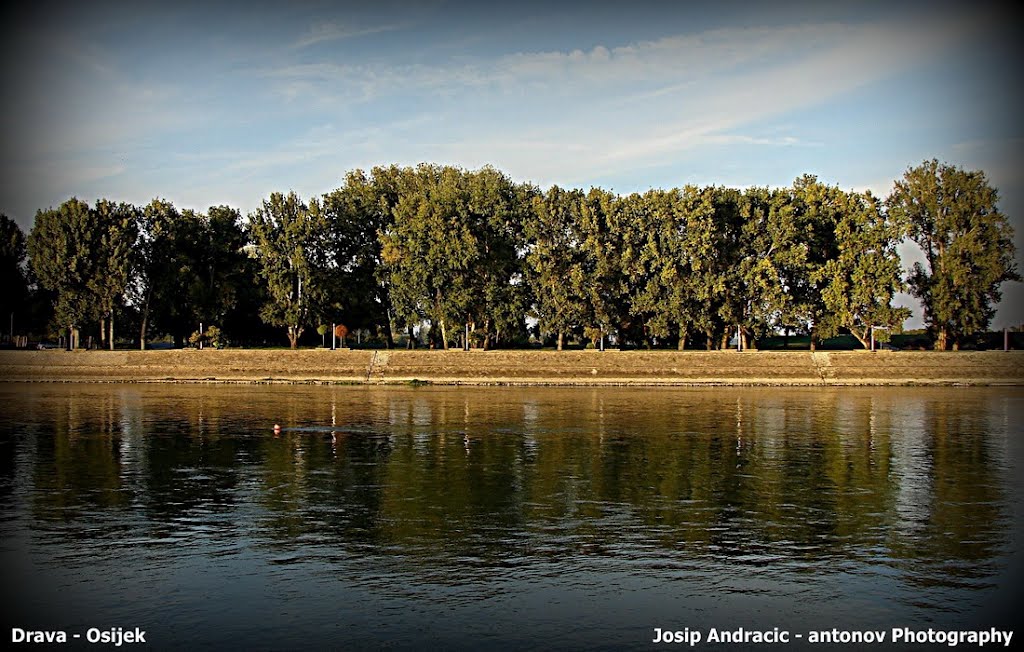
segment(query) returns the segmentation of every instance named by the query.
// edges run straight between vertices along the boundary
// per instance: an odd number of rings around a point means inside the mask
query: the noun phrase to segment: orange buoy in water
[[[280,425],[275,423],[273,429],[274,434],[277,435],[281,433],[281,427]]]

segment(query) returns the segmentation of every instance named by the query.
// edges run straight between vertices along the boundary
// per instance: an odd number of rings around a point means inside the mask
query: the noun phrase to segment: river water
[[[653,389],[0,384],[0,557],[3,567],[5,640],[12,627],[86,633],[87,628],[141,627],[150,648],[648,649],[657,627],[668,630],[749,629],[978,629],[1011,624],[1024,578],[1024,391],[1018,388],[747,388]]]

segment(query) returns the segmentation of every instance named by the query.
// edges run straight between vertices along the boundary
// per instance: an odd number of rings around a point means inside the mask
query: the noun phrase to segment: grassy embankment
[[[379,350],[186,350],[154,351],[0,351],[0,380],[33,382],[212,382],[353,383],[384,384],[420,381],[441,384],[602,385],[1024,385],[1024,351],[940,352],[902,352],[714,351],[605,351],[481,351]]]

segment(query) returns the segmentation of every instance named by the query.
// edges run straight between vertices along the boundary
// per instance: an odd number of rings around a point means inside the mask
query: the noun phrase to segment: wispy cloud
[[[54,56],[59,77],[38,81],[40,106],[26,104],[21,112],[32,116],[35,133],[17,153],[66,164],[49,164],[54,188],[84,187],[100,171],[125,167],[119,176],[136,178],[141,169],[173,168],[190,192],[214,179],[221,185],[254,188],[252,179],[334,176],[358,164],[432,160],[468,165],[494,163],[520,179],[578,184],[655,166],[674,165],[707,147],[761,148],[781,153],[829,145],[788,117],[918,66],[978,33],[977,25],[949,13],[902,23],[885,16],[874,22],[808,22],[785,26],[729,27],[643,40],[616,42],[614,29],[585,48],[542,49],[500,54],[481,47],[453,51],[397,50],[375,58],[354,51],[342,59],[335,48],[315,46],[407,28],[386,18],[314,19],[307,15],[262,43],[258,37],[233,42],[231,62],[209,56],[209,69],[185,71],[175,67],[175,56],[138,63],[108,40],[53,39],[63,47]],[[30,167],[17,160],[2,167],[9,179],[24,179]],[[50,86],[74,101],[53,102]],[[84,153],[91,153],[95,164],[81,164]],[[38,118],[40,110],[54,113],[47,121]],[[477,36],[486,45],[488,33],[484,27]],[[795,126],[778,129],[778,119]],[[429,45],[429,33],[415,36]],[[137,166],[133,154],[146,162]]]
[[[358,27],[330,21],[312,25],[308,31],[290,46],[294,49],[306,48],[320,43],[348,39],[397,30],[404,27],[402,23],[387,24],[368,27]]]
[[[588,50],[523,52],[491,59],[460,60],[446,64],[387,65],[318,63],[281,66],[262,73],[273,82],[281,96],[322,108],[351,106],[355,103],[403,103],[413,110],[447,111],[446,129],[454,142],[475,151],[495,146],[487,134],[500,120],[503,133],[520,135],[522,143],[541,142],[562,150],[564,165],[607,173],[621,167],[671,158],[686,150],[709,145],[755,145],[785,147],[805,144],[795,136],[767,136],[746,131],[749,124],[821,104],[881,79],[912,69],[965,37],[972,25],[942,17],[931,23],[921,20],[913,24],[869,23],[821,23],[781,27],[727,28],[627,44],[598,45]],[[531,149],[517,146],[514,151],[526,153]],[[539,158],[546,148],[532,149]]]

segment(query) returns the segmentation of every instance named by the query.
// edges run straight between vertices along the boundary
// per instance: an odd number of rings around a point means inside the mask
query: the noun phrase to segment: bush
[[[201,343],[204,346],[211,346],[217,349],[226,348],[228,342],[222,331],[216,326],[210,325],[203,334],[196,330],[188,339],[188,342],[192,347],[199,348]]]

